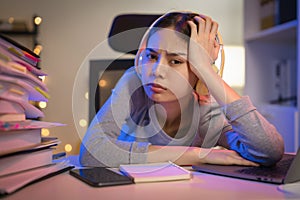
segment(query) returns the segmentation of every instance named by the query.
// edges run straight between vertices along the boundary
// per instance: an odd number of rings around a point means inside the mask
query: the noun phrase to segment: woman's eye
[[[150,53],[146,55],[147,58],[151,60],[153,59],[157,59],[157,55],[155,55]]]
[[[180,60],[171,60],[171,64],[176,64],[174,65],[179,64],[181,64],[184,63]]]

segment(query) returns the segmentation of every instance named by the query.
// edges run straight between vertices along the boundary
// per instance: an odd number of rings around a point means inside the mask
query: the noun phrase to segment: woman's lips
[[[157,93],[159,93],[166,90],[167,89],[159,84],[154,83],[150,83],[146,85],[154,92]]]

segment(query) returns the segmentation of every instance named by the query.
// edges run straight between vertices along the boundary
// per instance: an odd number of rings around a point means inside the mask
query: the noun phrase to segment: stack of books
[[[5,36],[0,35],[0,195],[9,194],[40,178],[63,171],[70,167],[66,164],[54,164],[53,159],[53,148],[61,142],[56,138],[42,137],[42,129],[46,128],[50,128],[54,126],[61,126],[62,124],[37,120],[44,116],[43,112],[32,104],[31,102],[48,101],[48,89],[38,76],[46,76],[37,66],[40,60],[39,56],[34,53],[20,44]]]

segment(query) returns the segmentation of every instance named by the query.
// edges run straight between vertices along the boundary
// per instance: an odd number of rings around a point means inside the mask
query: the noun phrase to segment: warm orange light
[[[102,87],[108,86],[107,85],[107,81],[105,80],[100,80],[99,82],[99,86]]]
[[[36,25],[40,25],[42,21],[42,18],[38,16],[34,18],[34,22]]]
[[[14,17],[9,17],[8,19],[8,23],[12,24],[14,21]]]
[[[47,102],[44,102],[42,101],[38,103],[38,106],[43,109],[44,108],[48,107],[47,106]]]
[[[46,137],[50,135],[50,133],[49,129],[43,128],[42,131],[41,135],[44,137]]]
[[[86,127],[87,125],[87,121],[85,119],[81,119],[79,122],[79,125],[82,127]]]
[[[72,150],[72,145],[68,144],[66,144],[65,147],[65,151],[67,152],[71,152]]]

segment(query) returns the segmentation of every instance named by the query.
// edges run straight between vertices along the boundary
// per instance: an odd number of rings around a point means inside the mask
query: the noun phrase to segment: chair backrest
[[[127,53],[136,54],[140,42],[144,34],[147,29],[155,20],[161,16],[161,14],[122,14],[115,17],[111,27],[110,32],[108,37],[108,41],[111,48],[117,51]]]

